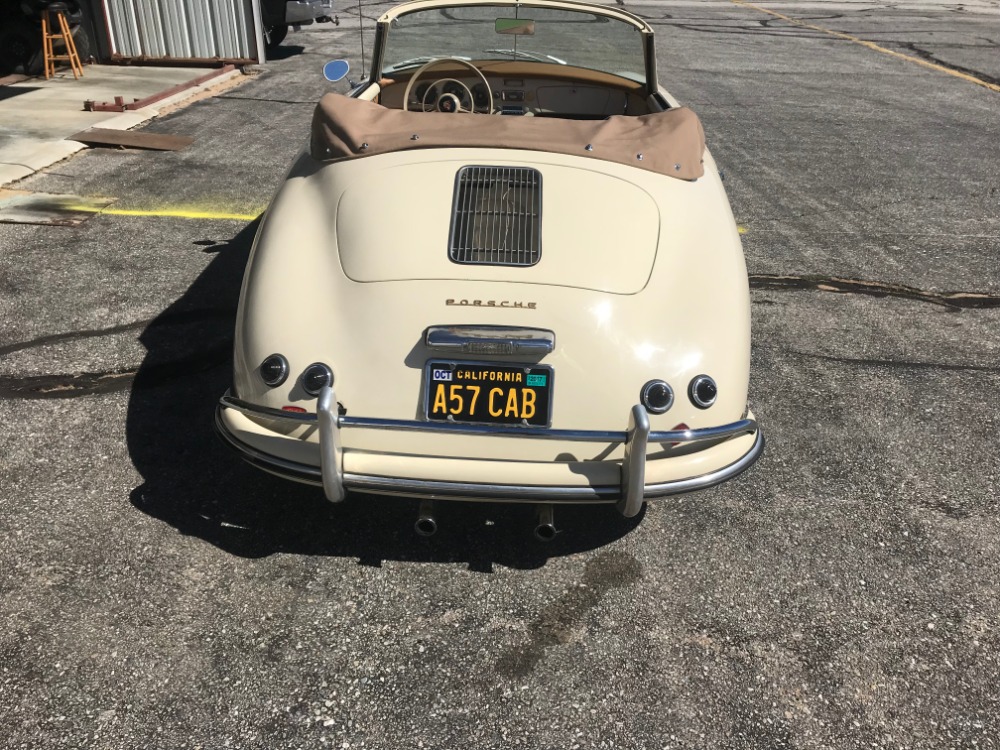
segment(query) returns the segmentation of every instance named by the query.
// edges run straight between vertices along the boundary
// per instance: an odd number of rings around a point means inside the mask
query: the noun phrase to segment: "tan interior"
[[[521,110],[517,114],[587,119],[601,119],[614,115],[640,115],[649,113],[642,85],[630,80],[598,71],[574,67],[521,61],[478,61],[474,64],[483,74],[492,92],[491,105],[494,110]],[[424,72],[411,94],[408,108],[417,110],[426,105],[433,107],[433,96],[422,100],[422,92],[434,87],[440,94],[444,84],[435,86],[436,82],[448,79],[456,80],[475,93],[482,89],[482,80],[464,66],[451,65],[445,60]],[[389,108],[402,109],[404,91],[411,75],[382,78],[379,102]],[[486,111],[481,99],[476,102],[477,111]],[[467,96],[462,93],[463,105],[468,105]]]

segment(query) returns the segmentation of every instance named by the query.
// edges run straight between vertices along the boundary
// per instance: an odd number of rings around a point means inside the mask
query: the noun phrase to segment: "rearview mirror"
[[[534,35],[535,31],[535,20],[510,18],[497,18],[495,22],[495,30],[497,34],[510,35]]]

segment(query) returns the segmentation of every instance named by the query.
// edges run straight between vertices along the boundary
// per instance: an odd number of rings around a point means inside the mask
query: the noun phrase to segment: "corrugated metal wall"
[[[257,27],[254,19],[260,16],[255,11],[253,0],[103,0],[111,39],[112,54],[115,58],[136,59],[219,60],[259,60]]]

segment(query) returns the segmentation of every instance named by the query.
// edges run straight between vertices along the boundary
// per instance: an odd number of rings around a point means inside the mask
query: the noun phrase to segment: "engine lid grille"
[[[460,169],[456,177],[449,244],[449,257],[454,263],[509,266],[533,266],[541,259],[541,173],[536,169],[523,167],[467,166]]]

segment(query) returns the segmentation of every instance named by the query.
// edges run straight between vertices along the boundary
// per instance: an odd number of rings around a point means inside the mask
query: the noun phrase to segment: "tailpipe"
[[[434,513],[434,503],[430,500],[424,500],[420,503],[417,522],[416,520],[414,527],[417,534],[425,537],[429,537],[435,534],[437,530],[437,522]]]
[[[553,540],[558,532],[554,523],[554,512],[552,504],[544,504],[539,507],[538,512],[538,522],[534,529],[534,537],[540,541],[548,542]]]

